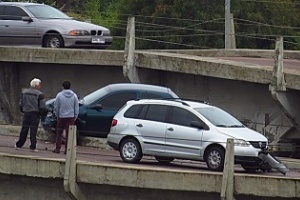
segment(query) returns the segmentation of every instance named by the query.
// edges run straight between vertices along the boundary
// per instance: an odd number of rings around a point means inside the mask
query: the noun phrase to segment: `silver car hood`
[[[247,141],[259,141],[266,142],[268,141],[266,137],[263,135],[257,132],[245,127],[226,128],[222,127],[217,127],[216,129],[220,132],[229,136],[235,139],[241,139]]]

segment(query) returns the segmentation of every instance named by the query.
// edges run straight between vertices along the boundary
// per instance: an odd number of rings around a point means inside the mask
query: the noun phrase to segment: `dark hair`
[[[70,89],[71,85],[70,81],[64,81],[62,84],[63,88],[66,89]]]

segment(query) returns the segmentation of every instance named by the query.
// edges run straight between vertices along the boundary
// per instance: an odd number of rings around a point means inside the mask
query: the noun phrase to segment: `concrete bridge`
[[[297,118],[291,118],[278,100],[274,99],[268,87],[274,82],[273,69],[273,58],[275,54],[273,50],[239,50],[159,51],[135,51],[135,62],[140,80],[144,83],[159,85],[169,87],[181,97],[205,100],[226,110],[251,127],[267,135],[271,141],[283,141],[291,144],[298,141]],[[2,124],[13,124],[18,125],[21,117],[17,106],[22,88],[29,87],[29,81],[34,77],[42,78],[43,86],[42,90],[48,98],[53,98],[60,89],[62,80],[69,79],[73,84],[73,88],[82,96],[109,83],[130,81],[123,75],[124,51],[103,51],[91,50],[55,49],[0,47],[0,89],[1,93],[0,102],[0,120]],[[191,199],[212,195],[211,199],[219,198],[221,174],[199,173],[178,170],[158,170],[130,167],[118,166],[114,164],[97,164],[78,161],[77,166],[77,182],[90,199],[96,199],[103,194],[111,199],[121,199],[126,192],[133,192],[129,199],[146,194],[145,199],[151,199],[174,194],[181,198],[187,197]],[[62,200],[66,197],[61,188],[56,187],[61,181],[65,172],[63,169],[65,164],[64,160],[41,158],[34,156],[19,156],[8,154],[1,154],[1,188],[5,188],[9,192],[18,187],[22,192],[22,196],[28,195],[25,190],[20,189],[25,185],[34,187],[38,185],[42,196],[50,187],[51,193]],[[299,198],[299,178],[279,177],[281,178],[237,175],[235,179],[235,192],[240,199],[246,199],[248,194],[252,200],[254,195],[276,199],[285,198],[295,199]],[[300,86],[298,64],[299,52],[284,51],[284,75],[286,83],[286,91],[293,97],[297,97]],[[183,180],[178,184],[174,184],[177,180]],[[131,178],[126,178],[129,173]],[[5,197],[5,191],[1,194]]]
[[[274,64],[275,50],[260,50],[238,49],[232,50],[217,49],[213,50],[171,50],[165,51],[161,50],[135,51],[135,65],[138,71],[138,75],[142,83],[161,85],[169,87],[181,97],[207,101],[224,109],[235,116],[246,125],[268,136],[274,148],[284,150],[295,151],[295,144],[299,144],[300,135],[299,130],[298,104],[300,85],[300,52],[294,51],[283,51],[283,68],[286,91],[281,92],[284,102],[274,99],[274,95],[269,90],[270,84],[274,83],[273,68]],[[72,83],[73,89],[81,96],[110,83],[121,82],[129,82],[128,78],[124,77],[124,51],[109,51],[66,49],[56,49],[5,47],[0,47],[0,78],[1,82],[0,89],[1,93],[0,102],[1,107],[0,114],[0,122],[4,124],[11,123],[20,124],[20,114],[17,106],[22,88],[28,87],[30,80],[34,77],[40,77],[43,82],[43,91],[48,98],[53,98],[60,89],[62,80],[69,79]]]

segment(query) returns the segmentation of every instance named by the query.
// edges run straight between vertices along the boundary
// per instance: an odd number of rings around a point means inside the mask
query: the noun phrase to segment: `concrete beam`
[[[136,61],[135,66],[141,68],[192,74],[233,80],[237,80],[265,84],[270,84],[272,81],[272,76],[273,66],[265,66],[214,58],[215,56],[222,57],[238,56],[249,57],[259,57],[272,58],[274,55],[274,50],[238,49],[225,50],[223,49],[215,49],[213,50],[172,50],[165,51],[159,50],[135,51]],[[96,50],[62,49],[31,48],[11,47],[0,47],[0,61],[11,62],[47,63],[52,64],[90,65],[107,66],[123,66],[124,62],[124,51]],[[287,84],[286,88],[300,90],[300,71],[295,69],[284,69],[285,77]],[[300,51],[284,51],[284,57],[293,58],[300,58]]]
[[[97,50],[90,50],[68,49],[58,49],[60,50],[44,48],[8,47],[0,47],[0,61],[11,62],[44,63],[48,63],[63,64],[86,65],[118,66],[122,66],[124,61],[124,55],[123,51]]]
[[[181,54],[177,54],[157,52],[139,52],[136,64],[139,67],[152,69],[161,70],[184,73],[191,74],[214,77],[235,80],[247,81],[252,82],[265,84],[269,84],[272,79],[272,67],[244,63],[220,59],[218,59],[211,57],[202,57],[190,55]]]

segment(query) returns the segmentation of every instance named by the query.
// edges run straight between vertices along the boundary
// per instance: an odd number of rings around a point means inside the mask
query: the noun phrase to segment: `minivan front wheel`
[[[120,155],[123,161],[127,163],[138,163],[142,158],[142,151],[139,143],[134,139],[130,138],[131,139],[125,139],[121,144],[119,152],[120,152]]]
[[[207,151],[206,156],[206,160],[205,160],[207,165],[210,170],[217,171],[222,171],[224,166],[225,154],[225,152],[223,148],[218,146],[211,146]]]
[[[60,48],[64,47],[64,43],[63,39],[60,34],[54,33],[48,33],[45,37],[43,43],[43,47],[52,48]]]

